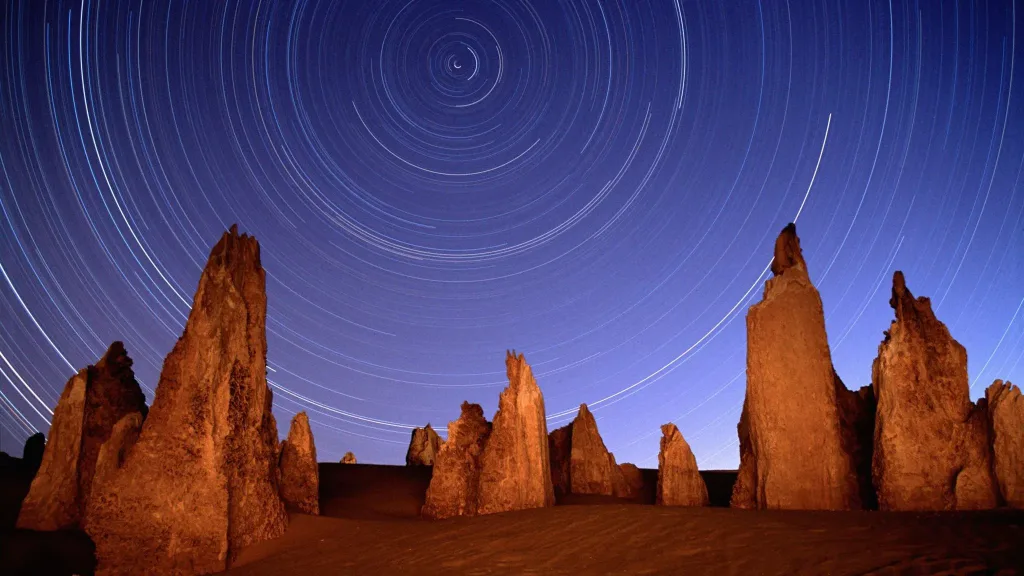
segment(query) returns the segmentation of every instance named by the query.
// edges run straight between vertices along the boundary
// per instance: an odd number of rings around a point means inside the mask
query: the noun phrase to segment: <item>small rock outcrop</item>
[[[93,495],[86,530],[95,543],[99,570],[105,574],[168,573],[189,574],[225,571],[239,549],[284,534],[288,519],[277,485],[277,426],[271,411],[272,395],[266,379],[266,306],[265,273],[261,265],[259,243],[233,226],[213,248],[199,282],[185,329],[164,362],[153,403],[139,437],[122,468]]]
[[[429,423],[423,428],[415,428],[412,432],[410,443],[406,457],[406,464],[409,466],[433,466],[438,452],[442,443],[440,438]]]
[[[436,457],[422,513],[427,518],[440,519],[458,516],[471,516],[477,514],[478,492],[480,477],[480,459],[492,430],[491,424],[487,422],[479,405],[462,402],[460,418],[448,424],[447,440],[441,445]]]
[[[596,421],[586,405],[581,404],[577,415],[572,424],[572,432],[570,466],[570,492],[576,494],[613,495],[627,497],[625,493],[629,492],[620,468],[616,463],[614,457],[607,449],[599,433]]]
[[[1012,508],[1024,509],[1024,396],[1019,388],[1010,383],[997,380],[986,391],[987,408],[991,427],[991,436],[995,475],[1002,501]]]
[[[873,383],[877,404],[872,470],[880,510],[956,510],[993,508],[998,499],[990,454],[986,410],[972,403],[969,396],[966,350],[951,336],[946,326],[935,317],[928,298],[915,298],[907,288],[902,272],[895,272],[890,303],[896,316],[885,336],[873,366]]]
[[[573,425],[571,423],[554,430],[549,434],[549,446],[550,466],[553,489],[557,499],[570,493],[571,489],[570,473],[571,465],[572,430]]]
[[[831,360],[820,296],[810,280],[794,224],[788,224],[777,238],[772,265],[773,277],[766,282],[762,301],[752,306],[747,315],[747,383],[741,429],[741,461],[738,481],[734,489],[734,506],[764,509],[809,509],[840,510],[860,508],[857,483],[850,456],[844,451],[837,399],[837,385]]]
[[[350,451],[345,453],[339,463],[346,464],[356,464],[357,462],[355,455]]]
[[[318,467],[315,444],[307,415],[304,411],[296,413],[291,422],[287,439],[282,444],[280,453],[279,472],[279,487],[281,496],[288,510],[311,515],[319,515],[319,484]]]
[[[618,497],[630,499],[639,497],[642,493],[644,488],[644,481],[642,472],[637,466],[631,463],[618,464],[619,471],[617,476],[618,482],[612,494]]]
[[[40,468],[43,458],[46,440],[43,433],[37,432],[28,438],[24,444],[21,465],[23,469],[30,477],[34,477]]]
[[[95,469],[101,446],[109,439],[116,423],[127,414],[136,412],[145,413],[144,397],[132,371],[132,363],[121,342],[114,342],[97,364],[81,370],[69,380],[58,402],[50,427],[50,441],[46,443],[41,464],[19,514],[18,527],[36,530],[70,529],[79,527],[92,490]]]
[[[660,443],[658,477],[656,504],[668,506],[702,507],[709,505],[709,498],[705,483],[699,472],[696,460],[687,442],[674,424],[669,423],[661,426],[663,435]]]
[[[498,411],[493,419],[493,428],[480,460],[480,481],[477,513],[485,514],[552,506],[555,502],[551,479],[545,407],[542,394],[523,355],[507,352],[506,363],[509,385],[500,395]]]

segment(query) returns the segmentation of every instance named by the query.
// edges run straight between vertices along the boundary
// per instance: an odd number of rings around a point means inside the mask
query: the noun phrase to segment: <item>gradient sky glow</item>
[[[677,422],[703,469],[738,466],[736,427],[745,389],[745,310],[760,298],[775,235],[796,218],[810,273],[822,294],[834,366],[851,389],[870,383],[871,360],[893,314],[887,303],[892,271],[902,269],[914,294],[930,296],[938,316],[967,349],[974,398],[995,378],[1024,381],[1024,1],[971,1],[417,0],[0,0],[0,419],[3,451],[18,453],[27,434],[45,429],[62,388],[74,371],[96,361],[112,340],[124,340],[150,402],[163,359],[181,333],[208,249],[232,222],[259,239],[267,272],[269,372],[280,431],[298,409],[309,412],[321,461],[336,461],[349,449],[364,463],[402,463],[411,427],[431,422],[442,430],[466,398],[493,415],[504,380],[505,349],[524,352],[545,395],[550,428],[566,423],[586,401],[616,459],[655,468],[660,423]]]

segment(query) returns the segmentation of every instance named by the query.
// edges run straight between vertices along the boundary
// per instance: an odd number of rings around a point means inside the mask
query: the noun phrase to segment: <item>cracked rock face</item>
[[[319,484],[318,467],[315,444],[307,415],[304,411],[296,414],[292,419],[287,439],[282,444],[280,453],[279,472],[279,487],[281,496],[288,510],[311,515],[319,515]]]
[[[97,364],[81,370],[69,380],[58,402],[50,428],[50,440],[45,444],[40,467],[22,507],[18,521],[18,527],[37,530],[71,529],[80,527],[93,488],[95,471],[101,447],[107,442],[119,420],[131,413],[146,414],[144,397],[132,371],[132,362],[121,342],[114,342]]]
[[[413,430],[409,446],[406,457],[406,464],[409,466],[433,466],[442,442],[439,436],[429,423],[423,428],[416,428]]]
[[[873,369],[873,384],[877,398],[877,408],[872,469],[880,510],[952,510],[993,508],[996,504],[997,495],[990,453],[986,409],[970,402],[966,351],[935,316],[927,298],[915,298],[907,288],[902,272],[895,272],[890,304],[897,315],[880,347]]]
[[[1024,509],[1024,400],[1020,388],[1010,383],[997,380],[986,391],[987,406],[990,423],[992,450],[994,461],[994,469],[998,488],[1003,502],[1014,508]]]
[[[492,430],[480,459],[480,480],[477,513],[484,514],[553,506],[555,501],[551,479],[545,407],[542,394],[523,355],[508,352],[506,362],[509,385],[500,395],[498,411],[494,418]]]
[[[438,519],[460,516],[471,516],[477,513],[478,494],[480,475],[480,459],[491,432],[491,425],[484,417],[482,408],[478,404],[462,403],[460,417],[448,424],[448,440],[441,445],[436,458],[422,513],[424,517]]]
[[[705,483],[700,475],[696,460],[687,442],[674,424],[666,424],[661,427],[663,435],[660,443],[658,477],[656,500],[657,505],[696,507],[709,506],[709,499]]]
[[[837,400],[837,383],[831,360],[820,296],[810,280],[794,225],[790,223],[780,234],[776,242],[772,267],[773,277],[766,282],[762,301],[752,306],[747,314],[747,388],[740,428],[741,464],[733,495],[733,506],[744,508],[847,510],[861,507],[853,458],[844,447],[842,425]]]
[[[133,574],[144,571],[174,574],[192,574],[224,571],[240,548],[284,534],[288,518],[277,487],[277,427],[271,411],[272,395],[266,380],[266,304],[265,277],[257,241],[232,227],[212,249],[198,286],[184,332],[165,360],[153,402],[139,437],[120,470],[94,496],[86,530],[95,542],[99,570],[106,574]]]

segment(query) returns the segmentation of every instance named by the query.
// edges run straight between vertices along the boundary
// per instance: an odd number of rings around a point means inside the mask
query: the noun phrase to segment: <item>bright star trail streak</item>
[[[745,389],[745,311],[761,297],[776,234],[796,219],[812,278],[821,291],[835,366],[848,387],[867,385],[878,344],[893,315],[887,303],[892,271],[903,270],[914,294],[932,297],[938,315],[967,349],[973,397],[996,378],[1024,383],[1024,156],[1024,1],[852,2],[645,0],[344,1],[340,0],[0,0],[0,444],[16,455],[28,434],[46,430],[59,394],[74,371],[96,361],[113,340],[124,340],[150,402],[164,356],[181,333],[207,252],[232,222],[261,241],[268,291],[268,370],[280,432],[298,409],[309,412],[321,459],[334,462],[350,450],[363,462],[401,463],[411,428],[431,422],[442,431],[467,399],[493,414],[505,381],[504,350],[524,351],[544,392],[550,427],[569,421],[582,401],[592,406],[607,444],[619,461],[654,466],[660,424],[673,420],[688,439],[702,468],[734,468],[738,462],[736,427]]]

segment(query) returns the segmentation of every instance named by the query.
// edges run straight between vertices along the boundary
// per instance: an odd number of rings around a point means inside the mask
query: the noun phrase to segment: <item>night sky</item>
[[[660,423],[677,422],[703,469],[738,466],[736,427],[745,390],[745,310],[760,298],[778,231],[795,219],[812,279],[821,292],[835,368],[851,389],[870,383],[870,365],[893,313],[887,304],[893,270],[902,269],[914,294],[930,296],[938,316],[967,349],[973,398],[996,378],[1024,381],[1024,2],[581,0],[230,0],[0,0],[0,418],[3,450],[17,454],[28,433],[45,430],[63,385],[76,370],[96,361],[113,340],[124,340],[149,402],[165,356],[181,333],[209,249],[233,222],[259,239],[267,275],[269,374],[280,433],[298,409],[309,412],[321,461],[336,461],[350,449],[362,463],[402,463],[411,427],[453,421],[463,399],[480,403],[491,418],[505,381],[505,349],[524,352],[545,395],[550,429],[567,422],[586,401],[616,459],[655,468]]]

